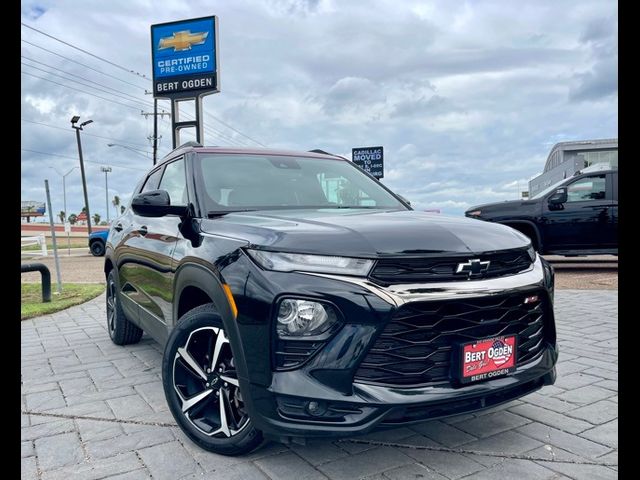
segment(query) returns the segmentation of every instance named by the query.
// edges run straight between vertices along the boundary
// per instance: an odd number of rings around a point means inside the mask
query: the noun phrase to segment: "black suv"
[[[547,188],[528,200],[499,202],[472,207],[465,212],[466,216],[507,225],[522,232],[532,240],[534,248],[541,254],[553,254],[570,256],[598,254],[618,254],[618,170],[603,169],[596,165],[586,169],[570,178],[561,181]]]
[[[110,230],[105,258],[108,328],[112,341],[121,345],[139,341],[144,330],[164,346],[162,373],[166,400],[178,424],[193,441],[209,450],[232,456],[253,450],[267,437],[284,442],[301,441],[306,437],[346,436],[495,406],[554,383],[557,353],[553,306],[554,271],[534,251],[528,238],[506,226],[413,211],[405,201],[346,159],[328,154],[190,146],[176,149],[149,172],[135,190],[131,204]]]

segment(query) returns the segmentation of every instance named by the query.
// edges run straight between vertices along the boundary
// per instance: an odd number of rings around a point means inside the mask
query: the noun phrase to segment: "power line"
[[[121,139],[97,135],[85,132],[82,136],[90,136],[108,140],[114,140],[122,143],[126,143],[130,145],[143,146],[148,146],[145,144],[136,143]],[[63,130],[69,133],[74,133],[70,129],[35,121],[25,119],[21,119],[21,121],[36,124],[45,126],[56,129]]]
[[[77,160],[77,157],[73,157],[65,155],[56,154],[48,152],[43,152],[29,149],[21,148],[22,151],[44,155],[49,156],[59,157],[68,159]],[[118,168],[122,168],[135,170],[146,171],[147,169],[120,165],[111,163],[108,164],[112,166]],[[89,163],[100,165],[105,165],[106,162],[99,162],[87,160],[85,158],[84,162]]]
[[[53,70],[55,70],[91,83],[93,83],[102,87],[130,97],[138,101],[144,101],[139,99],[140,98],[117,89],[108,86],[87,78],[83,77],[71,72],[66,71],[56,67],[34,59],[21,55],[21,57],[27,60],[44,66]],[[21,61],[21,64],[28,66],[32,68],[40,70],[46,73],[56,74],[47,71],[33,65],[27,64]],[[74,82],[76,80],[70,79]]]
[[[43,35],[59,42],[93,57],[107,63],[120,69],[127,72],[143,78],[149,81],[152,81],[143,74],[141,74],[130,69],[128,69],[109,60],[94,54],[90,52],[54,36],[21,22],[21,25],[26,27]]]
[[[127,81],[120,78],[97,69],[73,59],[65,56],[36,44],[23,39],[21,41],[28,44],[40,49],[51,54],[58,56],[66,60],[77,64],[101,74],[110,77],[137,88],[144,89],[144,87]]]
[[[117,94],[109,91],[75,79],[71,78],[40,68],[36,66],[21,62],[21,64],[34,69],[59,78],[70,81],[83,86],[117,97],[127,101],[136,102],[142,104],[143,100],[140,100],[132,96],[125,93],[124,95]],[[131,99],[123,96],[126,95],[133,98]]]
[[[27,75],[59,85],[69,89],[88,94],[101,99],[130,108],[135,110],[139,110],[139,107],[135,107],[131,105],[126,104],[110,99],[79,89],[57,82],[48,79],[37,75],[32,74],[28,72],[20,72],[23,74]]]
[[[75,91],[83,93],[120,105],[137,110],[140,107],[135,107],[131,105],[122,103],[115,100],[103,97],[94,93],[90,92],[57,82],[46,78],[23,71],[21,73],[53,83]],[[206,132],[225,140],[234,145],[241,146],[246,146],[246,145],[209,126],[205,126],[204,128]],[[115,94],[111,93],[90,85],[82,84],[84,85],[125,100],[128,101],[135,101]],[[140,104],[138,105],[147,106],[152,106],[151,102],[147,103],[142,100],[134,100]],[[66,78],[51,72],[46,72],[46,73],[76,82],[75,80]],[[196,118],[189,114],[185,113],[183,114],[188,118]],[[24,64],[27,66],[41,70],[43,70],[36,67]]]
[[[231,126],[212,114],[208,113],[210,112],[205,112],[205,114],[216,120],[223,125],[239,134],[257,144],[261,146],[265,147],[267,146]]]

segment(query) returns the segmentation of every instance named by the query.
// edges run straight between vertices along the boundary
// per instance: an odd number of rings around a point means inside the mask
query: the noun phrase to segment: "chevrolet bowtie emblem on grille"
[[[456,270],[456,274],[467,273],[469,278],[474,278],[479,277],[485,274],[489,270],[490,261],[481,261],[478,259],[473,259],[463,263],[459,263]]]
[[[160,39],[158,49],[161,50],[169,48],[173,48],[176,51],[190,50],[193,45],[199,45],[204,44],[209,32],[203,32],[193,33],[189,30],[184,31],[174,32],[172,36],[166,37]]]

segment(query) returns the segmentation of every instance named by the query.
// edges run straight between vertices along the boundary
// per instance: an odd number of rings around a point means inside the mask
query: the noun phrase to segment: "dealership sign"
[[[361,168],[378,179],[383,178],[384,174],[383,168],[384,164],[383,151],[382,145],[377,147],[361,147],[352,149],[352,161]]]
[[[217,16],[206,17],[152,25],[151,30],[154,97],[168,98],[219,92],[219,70],[217,36],[218,32]]]

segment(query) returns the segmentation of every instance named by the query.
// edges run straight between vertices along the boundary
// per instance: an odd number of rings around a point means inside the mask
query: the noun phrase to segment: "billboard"
[[[364,147],[352,148],[352,161],[362,169],[378,179],[383,178],[384,174],[384,163],[383,146],[378,146],[376,147]]]
[[[186,97],[198,94],[219,92],[218,31],[217,16],[205,17],[151,25],[151,33],[153,80],[153,87],[154,97],[159,98]]]

